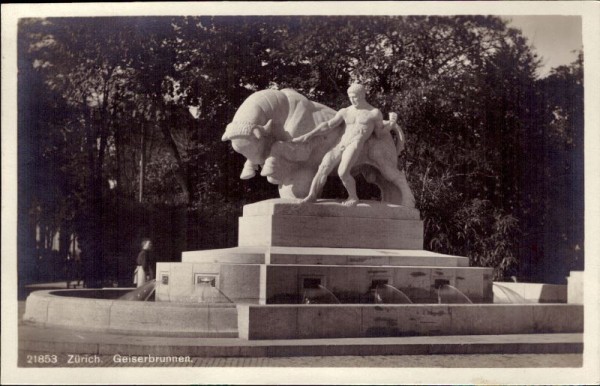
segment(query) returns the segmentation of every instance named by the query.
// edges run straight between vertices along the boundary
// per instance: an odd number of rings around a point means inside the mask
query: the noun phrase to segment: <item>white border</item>
[[[336,2],[277,3],[273,2],[221,3],[109,3],[71,4],[18,4],[2,5],[2,270],[2,362],[1,383],[65,384],[100,383],[239,383],[256,384],[273,383],[372,384],[422,383],[435,384],[461,383],[526,384],[600,384],[598,328],[600,321],[598,302],[600,277],[600,238],[596,234],[600,212],[600,185],[597,151],[600,147],[600,133],[598,126],[600,111],[600,77],[598,72],[600,60],[600,4],[596,2],[562,2],[350,2],[343,4]],[[431,14],[444,15],[467,14],[522,15],[581,15],[583,29],[585,92],[585,316],[585,344],[584,367],[571,369],[486,369],[424,368],[374,369],[356,368],[334,369],[280,368],[160,368],[28,369],[16,367],[17,328],[16,317],[16,213],[17,189],[16,160],[17,152],[16,129],[17,125],[16,104],[16,25],[19,17],[77,16],[193,15],[199,14],[224,15],[334,15],[411,15]]]

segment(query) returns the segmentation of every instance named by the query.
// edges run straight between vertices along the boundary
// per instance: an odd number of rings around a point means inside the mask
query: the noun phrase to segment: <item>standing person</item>
[[[152,243],[150,239],[144,239],[141,245],[142,249],[138,255],[136,260],[137,266],[134,272],[134,283],[139,287],[145,284],[146,280],[151,280],[154,276],[153,272],[151,259],[150,255],[150,251],[152,248]]]
[[[348,199],[342,203],[347,206],[355,206],[359,201],[356,191],[356,183],[350,172],[357,160],[365,143],[374,132],[383,131],[384,125],[382,113],[366,101],[366,91],[363,85],[357,84],[352,84],[347,91],[351,106],[342,109],[331,119],[318,125],[315,129],[310,132],[292,140],[292,142],[306,142],[312,137],[322,135],[345,122],[345,130],[338,144],[325,155],[312,182],[309,194],[303,201],[308,202],[315,202],[326,181],[327,177],[336,166],[338,166],[338,174],[348,193]]]

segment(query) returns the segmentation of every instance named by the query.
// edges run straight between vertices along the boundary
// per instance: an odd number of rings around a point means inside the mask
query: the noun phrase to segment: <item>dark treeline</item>
[[[18,44],[19,242],[18,257],[21,282],[56,278],[69,251],[71,237],[77,237],[87,285],[96,286],[117,279],[123,284],[131,279],[133,259],[142,237],[153,237],[159,261],[178,261],[181,251],[234,246],[237,239],[237,220],[243,204],[277,196],[277,188],[259,177],[245,182],[238,179],[244,159],[219,138],[241,102],[255,90],[292,87],[312,99],[337,109],[348,104],[345,89],[356,79],[368,86],[370,102],[385,112],[398,112],[408,140],[407,150],[398,161],[405,168],[425,224],[425,249],[469,257],[473,266],[495,266],[497,278],[515,275],[538,281],[561,282],[571,269],[583,269],[583,58],[558,68],[541,80],[535,75],[540,62],[522,34],[497,17],[463,16],[459,17],[184,17],[21,19],[19,26]],[[377,198],[377,190],[362,181],[361,198]],[[325,190],[330,196],[344,192],[332,180]]]

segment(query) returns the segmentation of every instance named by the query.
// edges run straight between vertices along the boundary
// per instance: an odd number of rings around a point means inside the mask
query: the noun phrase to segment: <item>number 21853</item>
[[[53,364],[57,363],[58,360],[57,355],[49,354],[38,354],[36,355],[27,355],[26,358],[28,364]]]

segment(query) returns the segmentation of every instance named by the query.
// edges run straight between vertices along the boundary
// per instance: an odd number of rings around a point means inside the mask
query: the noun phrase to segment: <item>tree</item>
[[[522,194],[522,217],[527,231],[524,235],[522,246],[522,269],[527,275],[539,280],[562,283],[570,270],[583,270],[584,201],[583,172],[584,168],[583,153],[583,54],[580,52],[576,61],[569,65],[555,68],[547,77],[537,80],[535,97],[531,112],[531,127],[524,137],[524,154],[529,161],[524,167],[524,188]]]
[[[527,130],[525,119],[538,61],[518,31],[510,29],[497,17],[393,17],[371,18],[358,17],[318,18],[290,18],[287,22],[284,44],[273,51],[270,65],[275,68],[275,82],[282,86],[298,88],[329,106],[340,107],[346,103],[345,91],[350,81],[360,81],[368,86],[372,103],[384,111],[399,111],[408,136],[407,152],[401,163],[406,169],[425,223],[426,248],[441,252],[468,255],[473,264],[497,267],[496,276],[500,277],[515,267],[519,226],[515,212],[520,190],[520,152],[522,133]],[[332,30],[336,32],[331,38],[321,39]]]
[[[514,274],[527,249],[540,240],[536,233],[566,233],[569,245],[578,243],[580,230],[560,229],[558,212],[548,203],[565,199],[566,192],[580,189],[580,154],[572,151],[582,145],[579,126],[582,108],[578,66],[559,68],[546,80],[535,80],[535,70],[539,61],[521,34],[496,17],[469,16],[435,17],[177,17],[48,19],[23,20],[20,26],[20,151],[31,152],[31,160],[23,159],[20,176],[25,177],[29,162],[35,162],[35,179],[26,179],[28,191],[19,205],[20,225],[29,221],[29,214],[53,228],[70,228],[80,233],[93,274],[106,256],[130,254],[142,233],[161,232],[162,239],[186,239],[172,248],[196,249],[230,245],[236,237],[234,222],[243,204],[276,196],[276,188],[261,178],[241,182],[238,177],[244,160],[219,138],[244,98],[263,88],[294,88],[314,100],[337,109],[347,104],[346,89],[352,81],[360,81],[368,87],[370,101],[384,112],[399,112],[409,143],[398,164],[405,169],[425,222],[426,249],[469,256],[473,265],[496,267],[496,277]],[[558,185],[553,184],[553,170],[570,170]],[[573,201],[568,213],[575,222],[582,209]],[[377,190],[365,184],[361,188],[364,197],[377,197]],[[330,183],[326,189],[330,195],[343,189]],[[544,225],[536,220],[540,214],[554,219]],[[164,255],[175,256],[181,251],[173,249]],[[91,274],[90,283],[102,279]],[[550,187],[562,186],[552,194]]]

